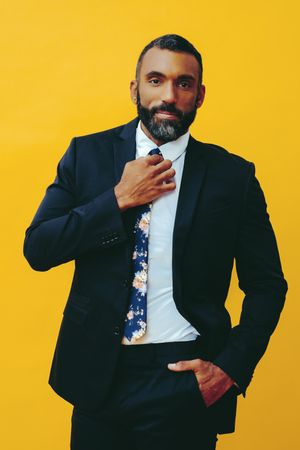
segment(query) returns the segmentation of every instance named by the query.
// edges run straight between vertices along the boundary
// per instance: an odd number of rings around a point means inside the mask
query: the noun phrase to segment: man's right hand
[[[126,163],[120,182],[116,185],[114,189],[117,201],[119,206],[122,211],[132,207],[148,203],[159,197],[166,192],[174,190],[176,186],[174,181],[170,179],[175,176],[175,171],[172,167],[172,163],[170,160],[164,159],[159,155],[149,155]]]

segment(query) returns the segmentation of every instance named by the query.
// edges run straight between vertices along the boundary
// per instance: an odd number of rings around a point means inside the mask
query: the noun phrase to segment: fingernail
[[[168,368],[172,368],[171,369],[176,367],[176,363],[169,363],[168,366]]]

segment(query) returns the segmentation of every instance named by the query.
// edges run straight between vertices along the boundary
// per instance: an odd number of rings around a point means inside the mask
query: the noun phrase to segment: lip
[[[160,117],[166,119],[178,119],[178,117],[175,113],[171,113],[166,111],[160,111],[156,112],[156,114],[159,118]]]

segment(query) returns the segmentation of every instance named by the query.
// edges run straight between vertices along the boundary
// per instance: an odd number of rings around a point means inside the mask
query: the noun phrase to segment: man
[[[199,52],[185,39],[176,35],[166,35],[152,41],[142,52],[138,61],[135,80],[131,82],[131,99],[136,103],[139,117],[128,124],[114,129],[74,139],[58,165],[57,176],[48,189],[31,225],[26,231],[24,254],[33,269],[43,271],[75,259],[75,272],[57,343],[49,381],[54,390],[73,405],[71,444],[72,450],[118,449],[178,449],[184,446],[206,450],[215,449],[217,433],[234,432],[237,393],[246,392],[256,365],[264,353],[283,306],[287,287],[282,271],[275,238],[266,208],[264,196],[256,177],[254,164],[217,146],[198,142],[189,135],[189,128],[204,100],[205,89],[202,83],[202,61]],[[239,326],[232,328],[229,315],[224,306],[235,258],[240,287],[245,293]]]

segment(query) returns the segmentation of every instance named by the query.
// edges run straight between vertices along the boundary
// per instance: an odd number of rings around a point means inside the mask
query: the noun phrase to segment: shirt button
[[[120,327],[119,326],[115,326],[114,329],[114,333],[115,335],[119,335],[120,333]]]

